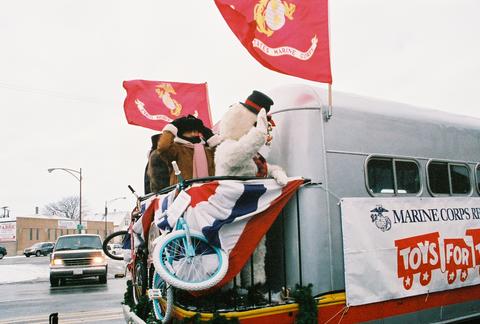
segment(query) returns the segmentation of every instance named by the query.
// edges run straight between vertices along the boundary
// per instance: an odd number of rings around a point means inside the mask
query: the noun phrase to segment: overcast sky
[[[68,174],[60,171],[49,174],[46,169],[53,167],[77,169],[82,168],[84,203],[90,212],[102,213],[106,200],[124,196],[129,199],[112,202],[108,209],[131,210],[135,201],[127,188],[128,183],[143,194],[143,175],[150,138],[154,131],[126,124],[123,109],[124,92],[122,80],[141,79],[199,83],[208,82],[213,117],[216,122],[231,103],[244,100],[253,89],[266,91],[280,85],[302,83],[326,87],[321,84],[283,75],[266,69],[252,59],[227,26],[213,2],[209,0],[161,1],[64,1],[6,1],[1,1],[0,20],[0,207],[9,206],[12,215],[20,216],[34,213],[35,208],[78,193],[78,181]],[[330,2],[330,37],[333,89],[479,117],[480,76],[480,0],[336,0]]]

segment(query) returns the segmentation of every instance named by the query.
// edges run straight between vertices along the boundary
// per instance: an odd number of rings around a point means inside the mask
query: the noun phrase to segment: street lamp
[[[107,223],[108,207],[108,203],[110,203],[114,201],[122,199],[126,199],[126,197],[119,197],[106,201],[105,202],[105,213],[104,215],[105,237],[107,236]]]
[[[82,217],[82,170],[80,167],[79,171],[67,168],[49,168],[48,171],[50,173],[55,170],[62,170],[70,174],[78,180],[80,185],[79,196],[79,222],[80,226],[79,231],[81,231]]]

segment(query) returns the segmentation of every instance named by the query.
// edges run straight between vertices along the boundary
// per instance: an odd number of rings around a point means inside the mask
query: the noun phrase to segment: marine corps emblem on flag
[[[182,114],[183,115],[191,114],[201,119],[207,127],[211,127],[211,120],[208,102],[207,88],[206,83],[196,84],[159,81],[134,80],[130,81],[124,81],[123,85],[127,92],[127,96],[124,103],[124,108],[127,119],[129,123],[157,130],[162,130],[165,125]]]
[[[272,70],[310,80],[328,83],[332,82],[330,63],[328,25],[328,0],[214,0],[217,6],[230,28],[253,57],[264,66]]]
[[[254,18],[256,22],[258,31],[268,37],[272,36],[275,31],[279,31],[286,24],[286,18],[293,21],[293,15],[296,8],[296,4],[289,4],[285,1],[275,0],[261,0],[254,8]],[[259,49],[264,53],[270,56],[277,56],[288,55],[300,60],[309,60],[312,56],[317,46],[318,40],[317,36],[313,34],[310,47],[304,52],[290,46],[284,46],[272,48],[267,45],[258,38],[254,38],[252,42],[253,46]]]
[[[162,83],[158,85],[157,85],[155,90],[158,95],[162,100],[163,104],[169,109],[171,114],[174,116],[179,116],[182,109],[182,105],[177,101],[171,97],[171,94],[175,95],[176,93],[173,87],[170,83]],[[198,116],[198,112],[196,112],[197,114]]]
[[[289,20],[293,20],[293,14],[296,8],[295,4],[288,4],[285,0],[283,3],[279,0],[260,0],[260,2],[255,6],[254,11],[254,18],[257,24],[257,30],[265,35],[270,36],[277,30],[283,27],[286,21],[285,18],[288,18]]]

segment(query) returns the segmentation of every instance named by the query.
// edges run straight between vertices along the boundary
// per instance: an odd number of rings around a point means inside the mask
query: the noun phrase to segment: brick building
[[[16,217],[16,241],[2,242],[1,244],[7,247],[8,255],[23,254],[24,249],[38,242],[55,242],[58,237],[62,235],[78,233],[77,226],[78,222],[67,218],[52,216],[33,215],[35,216],[26,216]],[[83,233],[90,234],[99,234],[103,240],[105,236],[105,225],[107,229],[107,235],[113,232],[114,228],[113,222],[86,220],[82,221]]]

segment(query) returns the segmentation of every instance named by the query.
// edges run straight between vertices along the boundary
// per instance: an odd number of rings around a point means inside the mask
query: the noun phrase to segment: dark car
[[[50,282],[52,287],[56,287],[67,279],[72,279],[90,277],[98,277],[101,284],[107,284],[107,273],[108,267],[106,259],[102,249],[102,242],[99,235],[87,234],[75,234],[73,235],[65,235],[58,238],[53,252],[51,256],[50,265]]]
[[[7,252],[5,247],[1,246],[0,247],[0,259],[3,259],[4,256],[7,255]]]
[[[53,242],[38,242],[40,243],[36,243],[30,247],[24,249],[24,254],[27,258],[28,257],[32,255],[38,256],[45,255],[45,256],[53,252],[54,244]]]

